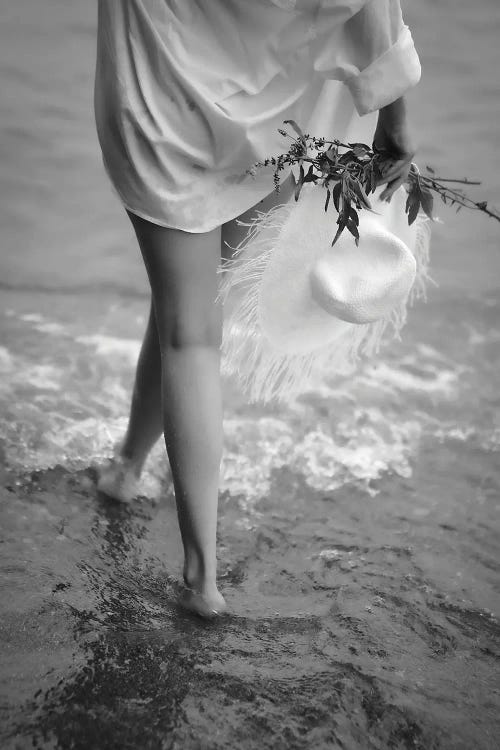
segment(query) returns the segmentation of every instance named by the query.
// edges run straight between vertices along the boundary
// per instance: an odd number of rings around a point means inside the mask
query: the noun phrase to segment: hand
[[[382,178],[378,181],[378,185],[387,183],[387,186],[380,196],[381,200],[390,201],[393,194],[407,179],[411,164],[416,151],[416,146],[409,129],[404,99],[400,98],[391,104],[379,110],[378,120],[373,141],[373,149],[382,153],[384,157],[381,167]]]

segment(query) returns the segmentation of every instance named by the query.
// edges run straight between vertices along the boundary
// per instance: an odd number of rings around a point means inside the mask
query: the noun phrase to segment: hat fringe
[[[224,375],[235,377],[251,402],[288,401],[312,388],[328,373],[344,375],[353,371],[361,356],[373,356],[378,352],[382,343],[400,338],[400,332],[406,322],[408,305],[420,298],[426,299],[427,284],[432,281],[428,275],[430,236],[430,221],[423,213],[416,218],[416,241],[413,250],[416,263],[416,279],[406,299],[385,318],[368,324],[353,325],[351,330],[331,344],[324,346],[322,350],[306,354],[288,354],[278,351],[263,334],[258,314],[259,306],[260,283],[282,228],[295,208],[295,201],[275,206],[266,212],[260,212],[249,222],[237,222],[249,228],[247,234],[234,250],[232,259],[218,270],[223,275],[217,299],[226,304],[230,296],[237,293],[239,301],[224,320],[221,370]]]

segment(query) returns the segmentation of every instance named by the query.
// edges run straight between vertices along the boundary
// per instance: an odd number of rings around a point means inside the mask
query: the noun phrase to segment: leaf
[[[299,178],[296,184],[295,189],[295,201],[299,201],[298,200],[304,181],[304,169],[302,164],[300,164],[299,174]]]
[[[420,202],[423,210],[428,217],[433,220],[432,212],[434,199],[432,193],[427,189],[425,188],[420,190]]]
[[[327,195],[324,208],[325,212],[327,211],[328,207],[330,201],[331,193],[330,189],[327,189]]]
[[[357,226],[355,227],[359,226],[359,217],[357,212],[356,209],[355,209],[351,207],[350,211],[349,212],[349,221],[351,221]]]
[[[342,174],[342,193],[344,201],[346,200],[350,200],[350,196],[351,180],[347,171]]]
[[[346,225],[346,224],[342,222],[338,222],[339,225],[336,233],[331,245],[333,247],[342,233]]]
[[[405,209],[408,214],[412,206],[416,202],[419,206],[421,198],[421,192],[420,183],[417,177],[413,177],[409,183],[409,190]]]
[[[435,174],[435,170],[431,167],[428,165],[426,165],[426,168],[429,173],[434,174]]]
[[[358,198],[361,204],[366,208],[371,209],[372,207],[366,194],[360,182],[356,179],[353,179],[353,185],[354,191]]]
[[[369,163],[365,168],[363,173],[364,185],[364,189],[367,196],[372,192],[371,185],[371,163]]]
[[[349,144],[352,148],[353,153],[355,158],[358,159],[363,158],[361,157],[366,157],[368,149],[367,148],[364,144]]]
[[[356,225],[353,221],[349,219],[346,224],[347,228],[354,237],[357,245],[359,244],[359,233],[358,229]]]
[[[416,219],[419,211],[420,205],[420,196],[415,192],[411,194],[412,199],[411,200],[409,209],[408,214],[408,224],[411,225]]]
[[[349,218],[349,216],[351,208],[351,202],[349,197],[342,196],[342,209],[340,213],[340,217],[341,216],[343,221],[347,222]]]
[[[317,178],[317,177],[314,173],[314,166],[315,165],[311,164],[305,177],[303,181],[304,183],[311,182],[315,182]]]
[[[324,152],[324,154],[325,158],[332,163],[336,163],[338,155],[338,151],[339,150],[331,148]]]
[[[339,204],[342,186],[341,187],[341,182],[337,182],[333,189],[332,194],[332,196],[336,210],[337,210],[338,213],[340,210]]]
[[[352,143],[348,143],[347,145],[351,148],[353,149],[360,148],[366,151],[370,151],[371,150],[369,146],[367,144],[359,142],[356,142]]]
[[[284,123],[286,124],[290,124],[291,126],[300,138],[304,138],[304,135],[301,129],[298,125],[294,120],[290,119],[291,120],[285,120]]]
[[[346,152],[339,158],[338,157],[338,162],[343,165],[347,165],[349,162],[353,161],[354,154],[352,150],[350,150]]]

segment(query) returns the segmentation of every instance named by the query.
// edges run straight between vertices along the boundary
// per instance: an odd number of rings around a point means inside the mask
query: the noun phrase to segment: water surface
[[[125,428],[135,363],[148,309],[147,282],[131,228],[103,173],[91,111],[96,18],[94,3],[19,0],[5,9],[0,34],[0,67],[4,84],[0,112],[2,258],[0,262],[0,447],[2,458],[2,660],[0,702],[2,747],[93,748],[433,748],[495,748],[499,730],[499,472],[500,428],[498,382],[500,360],[499,225],[480,216],[441,208],[433,240],[433,275],[439,285],[413,310],[402,340],[349,379],[325,378],[324,385],[285,407],[247,406],[234,383],[226,383],[225,454],[220,500],[219,579],[232,613],[224,622],[209,626],[179,611],[174,603],[183,560],[166,458],[160,442],[148,463],[140,500],[128,508],[106,502],[95,490],[96,470]],[[444,174],[482,178],[479,194],[500,206],[498,147],[500,9],[494,0],[431,0],[407,6],[406,14],[422,58],[424,77],[411,99],[422,164],[431,163]]]

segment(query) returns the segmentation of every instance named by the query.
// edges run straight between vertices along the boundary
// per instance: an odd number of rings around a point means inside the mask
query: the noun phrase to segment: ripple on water
[[[364,365],[352,379],[328,380],[271,416],[241,416],[227,413],[224,422],[225,441],[221,488],[235,495],[243,496],[249,507],[268,493],[274,471],[286,466],[303,476],[313,489],[330,491],[352,481],[375,495],[374,482],[387,472],[410,478],[413,460],[424,436],[431,435],[440,439],[475,439],[492,451],[498,448],[499,427],[483,428],[446,419],[445,406],[458,400],[469,368],[427,344],[419,344],[412,350]],[[125,432],[133,372],[141,341],[100,333],[74,335],[71,325],[65,326],[37,312],[18,315],[10,309],[5,316],[14,334],[10,346],[0,348],[1,398],[7,418],[0,422],[0,438],[4,443],[7,462],[16,469],[43,469],[58,464],[77,469],[106,460]],[[170,474],[161,440],[148,460],[142,492],[155,497]]]

